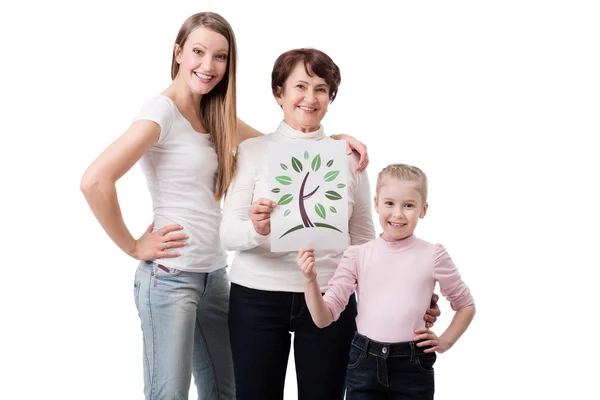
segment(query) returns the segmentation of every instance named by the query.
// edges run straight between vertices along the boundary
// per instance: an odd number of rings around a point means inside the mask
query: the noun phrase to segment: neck
[[[173,100],[180,110],[190,110],[199,118],[199,107],[202,96],[201,94],[193,94],[186,83],[185,83],[178,74],[171,84],[163,93],[165,95]]]
[[[320,125],[314,126],[304,126],[288,120],[284,117],[284,121],[287,125],[296,130],[303,133],[311,133],[316,131],[320,129]]]

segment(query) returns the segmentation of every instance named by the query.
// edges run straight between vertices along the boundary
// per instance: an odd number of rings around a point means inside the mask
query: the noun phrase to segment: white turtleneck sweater
[[[220,234],[222,244],[226,250],[236,251],[229,275],[231,282],[250,288],[271,291],[304,292],[302,275],[295,261],[297,252],[282,252],[274,253],[270,251],[269,235],[265,236],[257,234],[247,212],[252,203],[261,198],[272,199],[268,183],[268,162],[267,151],[269,142],[293,142],[299,140],[332,140],[325,134],[322,126],[315,132],[305,133],[295,130],[282,121],[276,131],[267,135],[246,140],[238,146],[236,174],[225,199]],[[372,206],[369,181],[366,171],[355,173],[354,169],[358,161],[356,155],[348,156],[348,190],[349,242],[353,245],[359,245],[374,239],[375,235],[371,210]],[[329,279],[332,278],[343,252],[338,250],[319,250],[315,252],[319,286],[324,293],[327,288]]]

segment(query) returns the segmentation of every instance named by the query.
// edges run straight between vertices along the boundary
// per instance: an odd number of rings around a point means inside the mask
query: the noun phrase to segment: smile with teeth
[[[209,81],[213,79],[214,77],[214,76],[202,74],[203,73],[194,72],[195,75],[200,78],[200,79]]]
[[[309,111],[311,112],[316,110],[315,108],[311,108],[303,106],[298,106],[299,109],[300,107],[300,109],[305,111]]]
[[[390,225],[394,227],[403,227],[407,225],[406,223],[399,223],[389,222]]]

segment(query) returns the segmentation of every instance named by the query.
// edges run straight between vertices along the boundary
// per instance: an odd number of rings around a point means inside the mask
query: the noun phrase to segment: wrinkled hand
[[[143,235],[136,241],[133,249],[131,255],[138,260],[151,261],[160,258],[172,258],[180,256],[180,252],[171,252],[166,250],[170,249],[182,247],[187,245],[188,235],[181,233],[171,233],[183,230],[183,226],[176,224],[172,224],[165,226],[153,233],[154,221],[147,229]]]
[[[316,280],[317,276],[316,270],[314,269],[315,263],[314,249],[311,248],[307,249],[303,249],[299,251],[296,260],[298,266],[302,272],[305,280],[310,281]]]
[[[446,341],[442,338],[438,338],[438,337],[435,333],[428,329],[415,329],[415,335],[412,340],[418,342],[416,347],[432,346],[432,347],[425,349],[423,353],[429,353],[434,352],[443,353],[448,350],[452,345]]]
[[[275,207],[276,205],[274,202],[268,199],[261,198],[252,204],[248,211],[249,216],[254,226],[256,232],[264,236],[269,235],[271,230],[270,223],[270,215]]]
[[[426,322],[426,327],[428,328],[432,327],[437,320],[437,317],[441,316],[441,311],[437,303],[439,299],[438,295],[434,293],[432,296],[431,301],[430,308],[426,310],[426,313],[423,318]]]
[[[355,172],[359,172],[363,170],[368,166],[369,162],[369,158],[366,145],[355,138],[351,136],[342,134],[336,136],[340,139],[346,140],[347,154],[348,155],[352,154],[352,151],[356,151],[360,156],[359,162],[355,168]]]

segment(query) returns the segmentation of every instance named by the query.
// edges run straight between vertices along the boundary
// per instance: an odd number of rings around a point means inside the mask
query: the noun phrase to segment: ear
[[[275,97],[277,102],[281,107],[282,105],[283,87],[281,86],[277,86],[276,89],[276,93]]]
[[[174,48],[173,49],[175,57],[176,62],[179,64],[181,64],[182,60],[182,56],[181,55],[182,51],[182,47],[178,44],[174,44]]]
[[[378,214],[379,213],[378,204],[378,199],[376,194],[374,197],[374,204],[375,210]]]
[[[423,207],[419,218],[423,219],[425,216],[427,212],[428,207],[428,203],[426,202]]]

